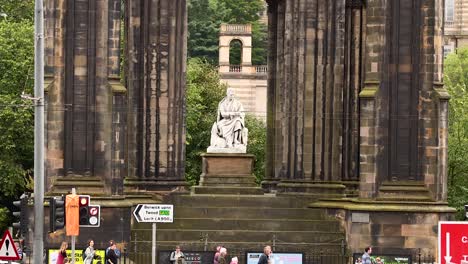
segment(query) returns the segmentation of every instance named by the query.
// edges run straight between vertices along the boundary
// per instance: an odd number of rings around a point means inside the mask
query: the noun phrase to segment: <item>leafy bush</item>
[[[449,108],[448,169],[448,201],[450,206],[457,208],[457,219],[463,220],[464,214],[464,210],[463,205],[468,204],[468,110],[468,48],[457,49],[457,53],[449,54],[445,61],[444,68],[444,79],[445,85],[451,96]]]

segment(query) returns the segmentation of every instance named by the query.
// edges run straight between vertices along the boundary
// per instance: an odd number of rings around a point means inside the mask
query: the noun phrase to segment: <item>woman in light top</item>
[[[88,246],[85,251],[85,255],[84,264],[92,264],[95,254],[94,245],[94,241],[92,240],[88,240]]]
[[[170,259],[171,263],[176,264],[180,263],[184,263],[185,261],[185,257],[182,251],[181,250],[179,245],[177,245],[175,251],[172,252],[170,256]]]

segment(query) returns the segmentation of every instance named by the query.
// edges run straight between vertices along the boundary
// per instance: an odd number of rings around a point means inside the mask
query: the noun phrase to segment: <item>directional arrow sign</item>
[[[133,213],[135,217],[138,222],[161,223],[173,223],[173,205],[163,204],[138,204]]]

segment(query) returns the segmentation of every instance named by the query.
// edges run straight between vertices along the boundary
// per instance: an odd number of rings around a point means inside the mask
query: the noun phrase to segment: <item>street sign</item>
[[[88,207],[89,211],[86,223],[79,225],[82,227],[100,227],[100,205],[89,205]]]
[[[468,222],[442,221],[439,222],[438,235],[438,239],[439,255],[438,264],[450,264],[457,263],[468,264]]]
[[[133,213],[135,217],[138,222],[155,223],[173,223],[173,205],[163,204],[138,204]]]
[[[7,229],[4,234],[1,242],[0,243],[0,260],[19,260],[22,258],[20,258],[16,247],[14,244],[13,240],[9,231]]]

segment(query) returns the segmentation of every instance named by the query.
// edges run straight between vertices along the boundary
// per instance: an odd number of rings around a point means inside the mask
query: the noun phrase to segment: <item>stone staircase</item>
[[[186,194],[168,196],[164,202],[174,204],[174,223],[157,224],[157,250],[172,250],[178,243],[185,251],[202,251],[206,248],[210,252],[218,245],[223,245],[230,252],[241,258],[241,264],[246,251],[262,251],[264,245],[274,245],[274,251],[291,252],[306,252],[323,250],[327,252],[340,252],[342,240],[346,237],[338,221],[325,216],[321,209],[311,209],[306,207],[308,200],[301,199],[294,197],[287,197],[272,195],[256,195]],[[151,240],[151,224],[135,224],[132,230],[132,242],[149,245]]]
[[[58,177],[54,179],[53,188],[49,193],[50,196],[57,195],[66,194],[71,192],[72,187],[76,189],[77,193],[86,194],[93,196],[105,196],[104,186],[104,182],[98,177],[85,176],[75,175],[69,175],[65,177]]]
[[[393,201],[416,202],[429,202],[433,201],[427,188],[422,182],[384,182],[380,187],[378,195],[377,200],[382,201]]]

